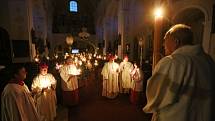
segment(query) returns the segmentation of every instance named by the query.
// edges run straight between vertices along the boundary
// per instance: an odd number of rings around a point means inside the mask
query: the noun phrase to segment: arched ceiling
[[[174,18],[174,22],[177,23],[182,23],[180,22],[185,23],[190,23],[198,21],[205,21],[205,16],[204,14],[200,9],[196,8],[190,8],[186,9],[181,12]]]
[[[69,10],[69,1],[71,0],[56,0],[53,2],[54,8],[53,16],[54,16],[53,22],[54,20],[53,27],[53,32],[56,33],[69,33],[76,34],[81,31],[82,26],[83,27],[87,27],[89,33],[94,34],[95,32],[95,18],[97,7],[99,4],[100,0],[76,0],[78,3],[78,12],[76,13],[71,13]]]

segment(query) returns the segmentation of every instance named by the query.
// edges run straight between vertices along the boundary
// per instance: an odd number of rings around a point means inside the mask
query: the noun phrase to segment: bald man
[[[149,78],[146,91],[147,99],[147,103],[143,110],[147,113],[153,113],[152,121],[215,121],[212,116],[213,116],[214,111],[212,111],[214,102],[213,98],[214,94],[215,64],[210,56],[205,53],[200,45],[193,45],[193,34],[190,27],[182,24],[178,24],[169,29],[165,35],[164,40],[165,52],[166,56],[160,60],[153,71],[151,78]]]

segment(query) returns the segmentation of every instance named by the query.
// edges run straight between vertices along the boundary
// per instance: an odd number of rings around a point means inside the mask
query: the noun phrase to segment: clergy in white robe
[[[131,87],[130,100],[132,104],[134,104],[138,105],[144,103],[142,102],[143,100],[143,74],[142,70],[138,67],[136,63],[134,63],[134,68],[131,73],[132,80]]]
[[[209,55],[205,53],[200,45],[192,45],[192,32],[188,26],[181,24],[179,24],[172,27],[166,34],[164,39],[165,53],[167,56],[160,60],[153,71],[151,78],[149,78],[147,85],[146,93],[147,99],[147,103],[143,110],[148,113],[153,113],[152,121],[215,121],[214,118],[214,95],[215,87],[214,89],[215,69],[214,62]]]
[[[109,62],[105,63],[104,67],[103,68],[101,73],[103,77],[103,85],[102,96],[112,99],[116,97],[117,97],[117,96],[119,92],[118,76],[119,74],[119,64],[118,64],[114,62],[114,58],[111,58]]]
[[[48,72],[48,66],[45,64],[41,64],[40,67],[40,72],[33,80],[31,90],[32,88],[32,93],[36,94],[34,96],[34,98],[36,103],[36,107],[38,112],[42,118],[46,121],[52,121],[55,119],[56,115],[56,103],[57,105],[56,93],[55,88],[56,90],[56,81],[53,75],[49,73]]]
[[[69,57],[68,59],[67,57],[66,64],[61,67],[60,70],[60,75],[62,79],[61,82],[63,100],[64,105],[71,106],[77,105],[79,101],[78,80],[77,75],[80,75],[80,71],[75,65],[74,63],[73,65],[73,61],[71,57]]]
[[[130,62],[128,62],[128,57],[126,56],[123,61],[123,62],[120,63],[120,65],[121,77],[119,81],[120,85],[120,92],[123,93],[129,93],[129,91],[131,88],[131,83],[132,81],[131,74],[130,74],[133,69],[133,64]]]
[[[40,117],[37,112],[36,109],[34,101],[28,88],[25,84],[23,80],[26,78],[26,72],[24,67],[23,66],[15,65],[14,66],[11,71],[13,71],[12,75],[13,77],[5,87],[2,93],[1,98],[1,115],[2,121],[40,121]]]

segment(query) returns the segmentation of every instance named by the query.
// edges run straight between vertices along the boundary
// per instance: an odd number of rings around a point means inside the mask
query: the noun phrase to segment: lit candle
[[[51,85],[50,81],[48,79],[44,78],[41,82],[41,89],[45,88],[49,88]]]
[[[75,75],[80,75],[80,70],[78,69],[77,68],[75,65],[69,65],[68,68],[68,74]]]
[[[35,62],[39,62],[39,58],[37,56],[35,59]]]
[[[97,66],[98,66],[98,61],[96,59],[94,65]]]

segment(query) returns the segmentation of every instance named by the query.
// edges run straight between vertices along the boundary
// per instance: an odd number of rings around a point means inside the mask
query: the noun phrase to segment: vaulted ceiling
[[[53,15],[54,17],[53,32],[56,33],[69,33],[76,34],[81,31],[82,26],[83,27],[87,27],[89,32],[91,33],[95,33],[95,28],[94,24],[95,22],[95,18],[97,7],[100,1],[101,0],[76,0],[78,4],[78,12],[76,13],[71,13],[69,10],[69,1],[71,0],[55,0],[53,3],[54,7],[54,11]]]

